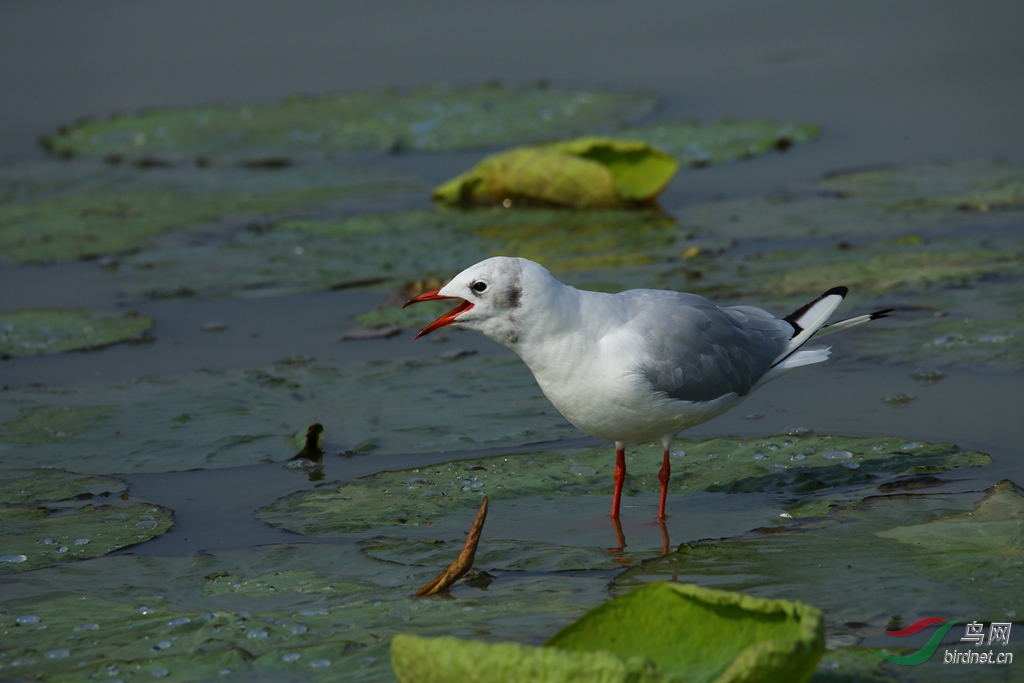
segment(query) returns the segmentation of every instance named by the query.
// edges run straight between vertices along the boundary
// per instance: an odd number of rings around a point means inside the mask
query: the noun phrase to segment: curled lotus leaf
[[[438,187],[433,194],[435,201],[451,205],[490,205],[528,203],[550,204],[582,209],[627,207],[652,201],[670,182],[679,163],[665,152],[639,141],[604,138],[582,138],[549,145],[513,149],[484,159],[476,167]]]
[[[94,349],[125,341],[141,341],[153,324],[153,319],[133,313],[84,309],[65,310],[55,309],[0,311],[0,356],[24,356]]]
[[[129,158],[150,157],[177,159],[197,157],[258,159],[320,155],[334,152],[467,150],[550,139],[575,132],[605,128],[640,118],[655,106],[659,100],[650,94],[594,90],[563,90],[541,86],[507,87],[476,87],[424,88],[417,90],[354,91],[321,97],[293,97],[274,103],[154,110],[79,123],[44,139],[44,145],[55,154],[118,155]]]
[[[392,642],[392,665],[399,681],[485,681],[500,683],[523,680],[565,680],[640,681],[647,683],[738,683],[742,681],[789,681],[803,683],[811,679],[824,649],[824,632],[821,612],[805,604],[759,598],[683,584],[662,582],[648,585],[600,605],[558,632],[540,649],[509,643],[488,644],[449,638],[426,639],[408,635],[396,636]]]

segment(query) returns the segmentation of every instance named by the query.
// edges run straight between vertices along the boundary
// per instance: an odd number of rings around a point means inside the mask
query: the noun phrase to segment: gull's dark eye
[[[475,292],[480,293],[484,292],[487,288],[487,284],[481,281],[477,281],[471,285],[471,289]]]

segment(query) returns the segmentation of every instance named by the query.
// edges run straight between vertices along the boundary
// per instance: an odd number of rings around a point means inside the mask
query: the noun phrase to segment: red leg
[[[667,526],[663,519],[656,522],[660,525],[663,545],[662,546],[662,556],[668,555],[669,551],[670,540],[668,535]]]
[[[621,553],[626,546],[626,542],[623,530],[619,518],[616,516],[612,518],[616,539],[617,546],[609,549],[610,552],[615,553]]]
[[[659,472],[658,477],[660,484],[660,498],[658,520],[664,520],[666,516],[665,511],[667,491],[670,475],[669,449],[665,448],[663,459],[663,464]]]
[[[616,465],[614,471],[614,489],[611,516],[614,520],[619,517],[619,509],[622,489],[626,472],[624,449],[626,445],[616,442]]]

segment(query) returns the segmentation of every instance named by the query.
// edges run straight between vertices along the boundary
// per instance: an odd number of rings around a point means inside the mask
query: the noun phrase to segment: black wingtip
[[[869,315],[869,320],[876,320],[882,318],[888,317],[888,314],[896,310],[893,308],[876,311],[870,314]]]
[[[823,294],[820,298],[823,298],[832,295],[837,295],[843,298],[848,294],[849,288],[845,286],[838,286],[830,289]]]

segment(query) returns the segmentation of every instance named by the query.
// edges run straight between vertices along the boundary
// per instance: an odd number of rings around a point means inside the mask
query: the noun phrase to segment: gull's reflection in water
[[[610,517],[612,522],[616,538],[616,546],[607,549],[611,554],[623,553],[627,546],[621,522],[618,517]],[[662,538],[662,546],[661,557],[669,554],[670,540],[665,519],[657,519],[653,522],[659,526]],[[622,560],[627,560],[623,556]]]

